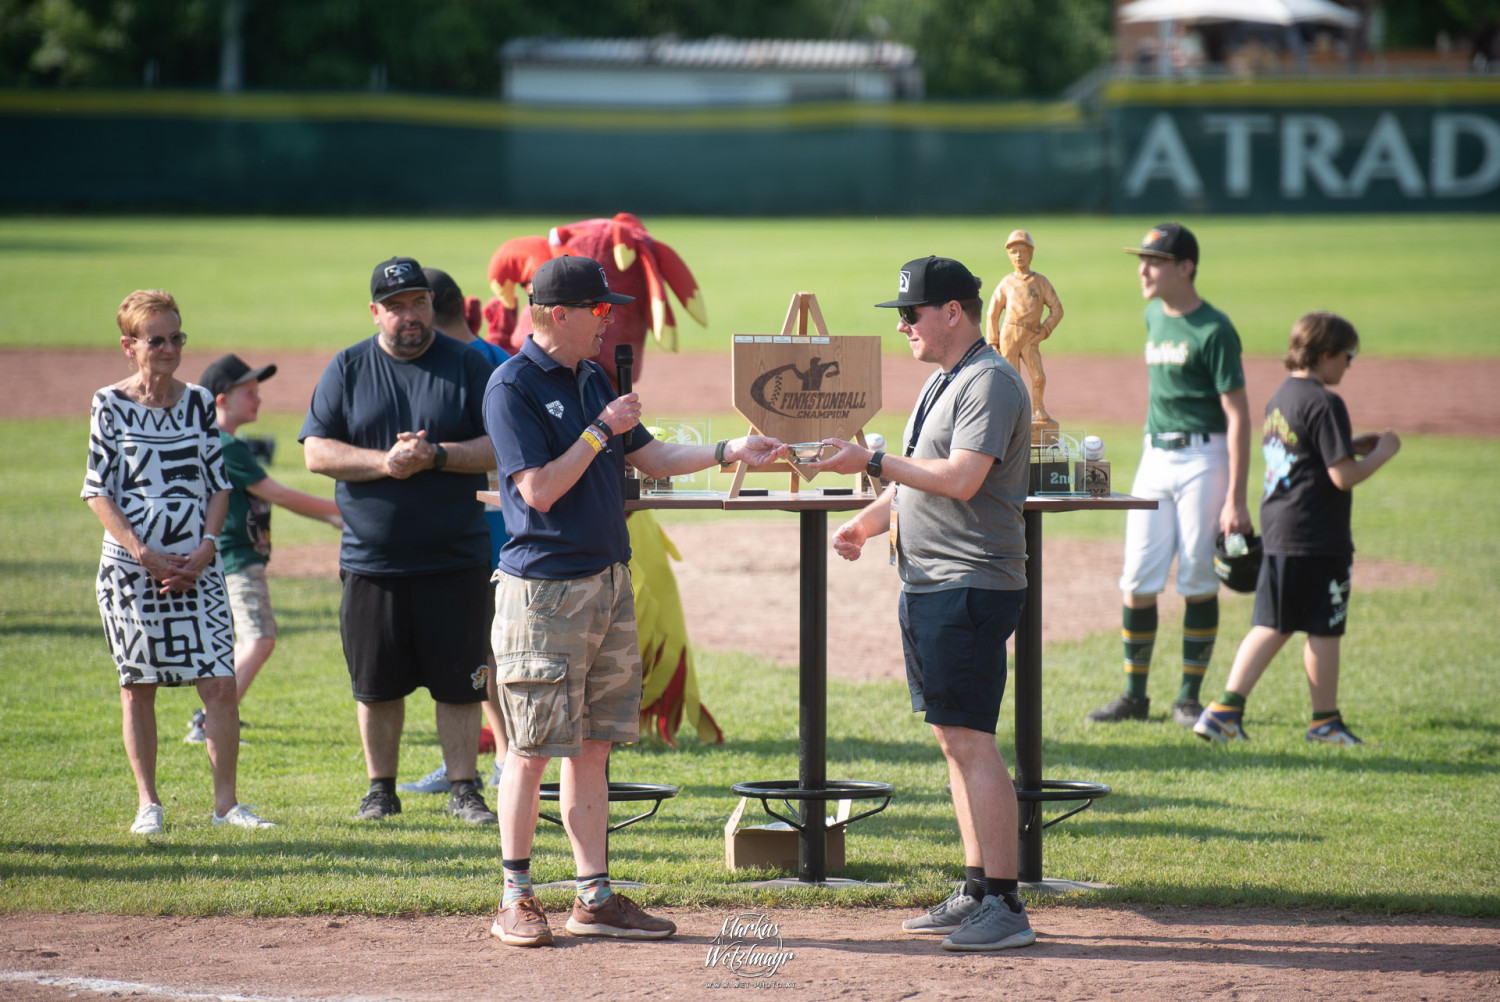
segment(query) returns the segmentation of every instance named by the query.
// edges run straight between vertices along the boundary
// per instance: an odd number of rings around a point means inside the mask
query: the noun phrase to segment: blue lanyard
[[[942,374],[929,389],[920,403],[912,424],[912,433],[907,443],[903,456],[910,457],[914,451],[926,419],[930,411],[962,368],[988,345],[980,338],[965,353],[951,371]]]

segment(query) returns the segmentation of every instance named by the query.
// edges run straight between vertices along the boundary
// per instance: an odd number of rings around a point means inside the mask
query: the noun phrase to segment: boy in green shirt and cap
[[[260,405],[259,384],[276,373],[275,364],[252,368],[237,356],[229,353],[207,366],[198,382],[214,394],[224,459],[232,486],[228,513],[219,542],[235,631],[235,671],[239,701],[275,648],[276,626],[266,580],[266,567],[271,553],[270,517],[273,504],[342,529],[343,523],[336,502],[285,486],[268,475],[244,441],[233,434],[242,426],[256,421]],[[194,713],[185,743],[204,743],[203,711]]]

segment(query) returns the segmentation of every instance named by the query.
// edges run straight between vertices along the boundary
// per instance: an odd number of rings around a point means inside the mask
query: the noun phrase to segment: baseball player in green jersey
[[[1212,564],[1216,534],[1251,533],[1247,488],[1250,425],[1239,338],[1229,318],[1199,297],[1195,284],[1200,250],[1193,234],[1177,222],[1152,227],[1139,248],[1125,248],[1138,257],[1147,332],[1145,355],[1150,379],[1145,449],[1130,493],[1159,502],[1157,510],[1132,510],[1127,516],[1124,570],[1120,582],[1123,597],[1122,630],[1126,690],[1107,705],[1088,714],[1089,721],[1104,722],[1148,718],[1147,682],[1158,623],[1157,596],[1164,590],[1174,555],[1177,561],[1177,590],[1185,599],[1181,683],[1172,707],[1172,719],[1192,729],[1203,709],[1198,696],[1218,632],[1218,580]]]

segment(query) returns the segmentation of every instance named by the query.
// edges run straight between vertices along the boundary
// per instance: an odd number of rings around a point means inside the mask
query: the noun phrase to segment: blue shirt
[[[624,455],[648,444],[652,436],[639,425],[622,435],[611,437],[574,486],[544,513],[531,508],[522,498],[512,474],[541,467],[563,455],[617,395],[600,365],[583,360],[575,371],[555,361],[528,336],[520,351],[494,371],[484,392],[483,422],[495,449],[505,522],[510,538],[500,553],[499,569],[515,577],[566,580],[597,574],[614,563],[629,563],[630,549],[623,507]]]
[[[499,366],[511,356],[501,347],[481,338],[469,343],[469,347],[484,356],[492,369]]]
[[[400,432],[426,430],[430,443],[467,441],[485,435],[482,402],[490,367],[484,356],[455,340],[438,333],[422,356],[405,361],[391,357],[373,336],[338,353],[321,375],[299,438],[326,437],[362,448],[388,451]],[[487,486],[485,475],[426,470],[404,479],[386,477],[360,482],[337,481],[336,499],[345,522],[339,564],[346,570],[368,576],[400,576],[447,572],[489,565],[489,534],[476,493]]]

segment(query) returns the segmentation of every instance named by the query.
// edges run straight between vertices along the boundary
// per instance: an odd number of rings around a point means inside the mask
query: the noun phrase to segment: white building
[[[714,38],[692,41],[665,36],[652,39],[562,39],[533,37],[513,39],[501,48],[504,99],[517,104],[702,107],[736,105],[777,105],[813,101],[893,101],[923,96],[923,73],[912,47],[892,42]]]

